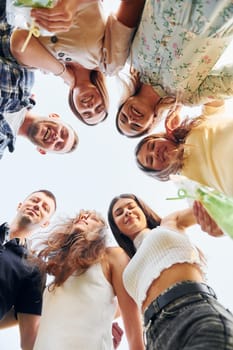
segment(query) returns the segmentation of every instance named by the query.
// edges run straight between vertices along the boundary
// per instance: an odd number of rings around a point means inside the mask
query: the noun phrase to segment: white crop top
[[[164,227],[158,227],[143,233],[136,238],[134,242],[137,251],[125,269],[123,275],[123,282],[126,289],[129,294],[135,301],[141,309],[143,301],[145,300],[147,291],[153,280],[159,277],[162,271],[177,263],[183,263],[185,262],[193,264],[197,264],[202,271],[204,267],[198,250],[190,241],[188,235],[174,231]]]

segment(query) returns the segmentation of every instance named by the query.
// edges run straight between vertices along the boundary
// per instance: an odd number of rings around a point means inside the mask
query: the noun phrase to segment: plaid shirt
[[[0,87],[0,112],[16,112],[25,107],[29,106],[30,102],[31,90],[34,83],[34,75],[33,71],[27,68],[20,66],[11,54],[10,49],[10,39],[13,28],[6,22],[6,18],[2,18],[4,19],[0,19],[0,74],[1,78]]]
[[[16,112],[25,107],[31,108],[32,104],[30,99],[32,87],[34,83],[34,74],[32,70],[19,65],[10,52],[10,39],[13,28],[6,21],[4,0],[1,0],[0,11],[0,78],[1,76],[0,84],[0,159],[2,156],[5,148],[8,147],[9,151],[13,152],[14,148],[15,138],[9,125],[4,119],[4,112]]]
[[[0,114],[0,159],[2,158],[4,151],[8,146],[9,153],[14,151],[15,138],[15,136],[12,131],[12,130],[7,122],[4,118],[2,114]]]

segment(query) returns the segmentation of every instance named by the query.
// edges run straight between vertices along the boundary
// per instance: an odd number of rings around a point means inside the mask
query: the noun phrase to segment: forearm
[[[12,35],[11,40],[11,50],[13,55],[17,60],[20,63],[29,67],[37,68],[42,70],[56,74],[60,72],[62,68],[62,64],[38,41],[38,39],[32,36],[24,52],[21,52],[21,49],[28,35],[28,31],[24,30],[15,30]]]
[[[122,0],[116,13],[116,17],[120,22],[128,27],[132,28],[137,27],[138,23],[139,23],[144,6],[145,2],[145,0]]]
[[[190,100],[191,103],[196,104],[205,104],[210,102],[213,100],[224,100],[233,96],[233,65],[229,65],[217,70],[212,70],[210,74],[206,78],[199,87],[193,94]]]
[[[130,350],[144,350],[143,333],[142,324],[142,320],[138,309],[136,305],[133,301],[129,300],[128,301],[127,306],[127,310],[125,313],[122,308],[122,317],[124,325],[125,332],[128,344]],[[124,309],[126,309],[126,306],[124,306]]]
[[[173,213],[168,215],[161,220],[161,226],[165,226],[172,229],[177,230],[182,232],[183,231],[187,228],[197,223],[196,218],[194,215],[192,207],[187,209],[174,212]]]
[[[74,78],[70,71],[65,69],[65,65],[54,57],[40,42],[38,39],[32,36],[28,44],[23,52],[20,51],[28,35],[28,31],[24,30],[15,30],[12,35],[11,40],[11,51],[13,55],[19,63],[32,68],[36,68],[41,70],[44,72],[51,73],[58,76],[61,76],[64,81],[71,85],[72,85]]]

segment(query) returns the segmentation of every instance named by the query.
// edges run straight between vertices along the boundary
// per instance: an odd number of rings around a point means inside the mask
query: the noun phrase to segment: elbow
[[[10,46],[11,52],[15,59],[19,62],[22,57],[22,53],[21,50],[26,40],[28,35],[28,31],[26,30],[20,30],[20,29],[14,31],[11,36]]]

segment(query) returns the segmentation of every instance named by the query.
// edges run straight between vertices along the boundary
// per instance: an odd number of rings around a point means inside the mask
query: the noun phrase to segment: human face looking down
[[[74,144],[77,140],[78,142],[77,137],[73,129],[68,125],[62,122],[58,119],[46,117],[44,118],[40,118],[36,121],[32,123],[28,130],[28,138],[41,149],[45,151],[56,153],[60,153],[62,154],[70,152]]]
[[[141,146],[137,153],[137,160],[144,168],[156,171],[163,170],[169,166],[176,158],[177,152],[178,152],[177,147],[173,142],[164,138],[155,138],[151,137]]]
[[[72,231],[82,232],[82,233],[86,234],[86,239],[90,240],[95,239],[97,234],[100,229],[105,227],[107,225],[106,224],[100,215],[99,215],[94,211],[83,211],[85,210],[81,211],[73,222]]]
[[[74,90],[73,94],[73,98],[75,106],[82,119],[89,125],[94,125],[100,123],[106,116],[106,110],[103,99],[97,87],[90,83],[84,86],[79,86],[78,93]]]
[[[134,240],[137,235],[143,230],[147,228],[147,222],[146,217],[142,210],[134,200],[130,198],[120,198],[114,205],[112,211],[113,218],[118,229],[124,234],[132,240]]]
[[[127,99],[127,100],[122,107],[117,117],[117,125],[120,131],[125,135],[129,137],[139,136],[149,130],[154,121],[154,119],[156,116],[153,108],[142,98],[136,95]]]
[[[45,227],[49,224],[49,220],[54,213],[56,209],[56,205],[53,199],[44,192],[35,192],[30,195],[21,203],[18,206],[17,214],[20,222],[25,224],[36,225],[43,227]]]

